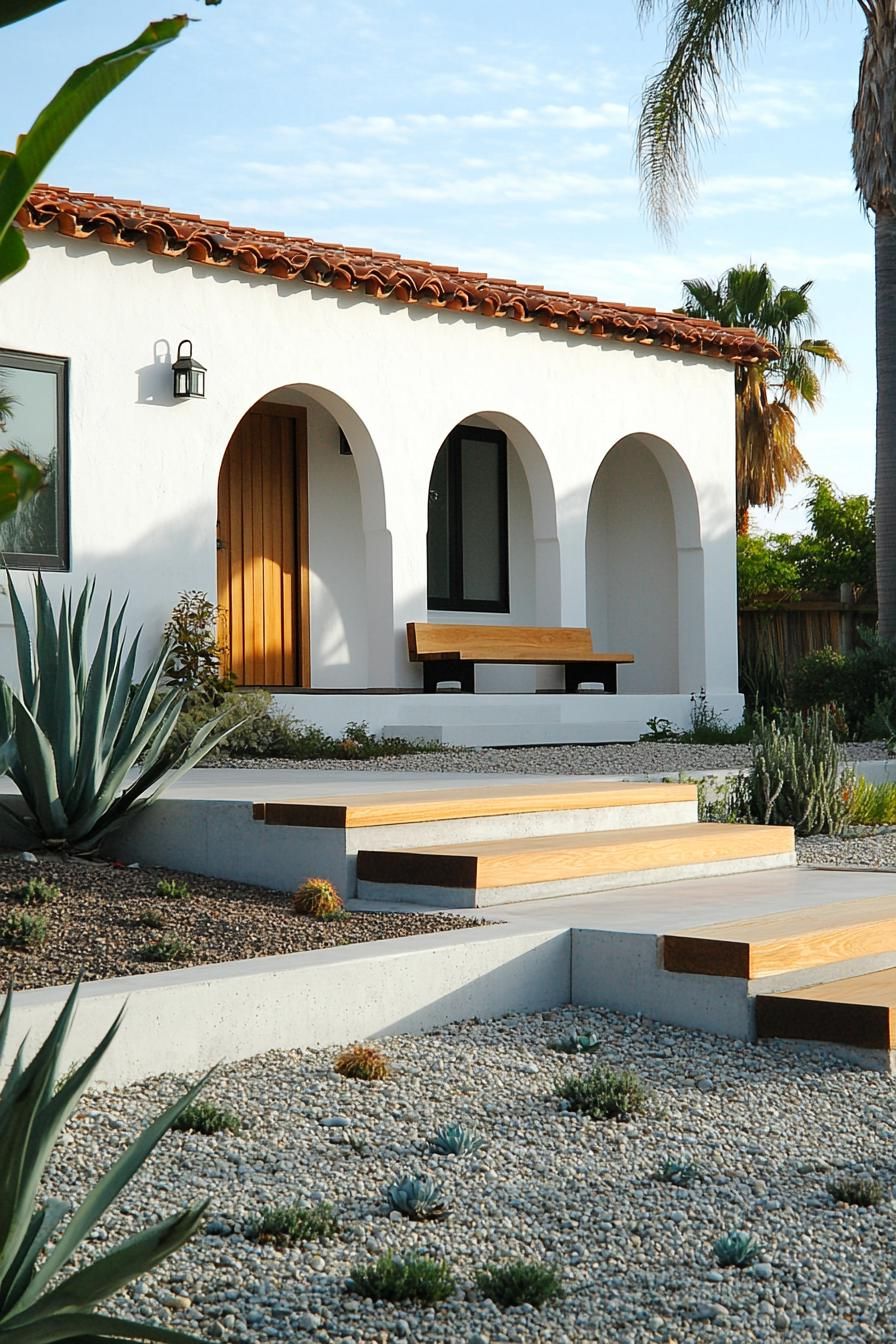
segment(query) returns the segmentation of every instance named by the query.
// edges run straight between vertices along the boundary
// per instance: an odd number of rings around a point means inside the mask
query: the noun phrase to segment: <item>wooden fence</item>
[[[771,656],[785,675],[808,653],[819,648],[830,647],[845,653],[855,648],[858,641],[858,631],[864,627],[874,627],[877,619],[876,605],[817,600],[740,608],[738,616],[741,665]]]

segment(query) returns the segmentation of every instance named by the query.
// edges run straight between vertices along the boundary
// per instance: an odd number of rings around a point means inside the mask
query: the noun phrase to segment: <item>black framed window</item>
[[[428,606],[435,610],[508,612],[509,600],[507,489],[507,445],[505,435],[499,431],[460,426],[452,432],[441,448],[435,462],[430,483],[427,546],[428,574]]]
[[[14,449],[35,460],[46,470],[46,487],[0,525],[0,560],[11,568],[62,570],[68,569],[68,547],[67,360],[0,350],[0,453]]]

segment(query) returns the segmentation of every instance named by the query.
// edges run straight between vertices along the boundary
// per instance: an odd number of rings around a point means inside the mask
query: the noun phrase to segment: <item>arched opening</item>
[[[273,391],[254,405],[236,427],[222,460],[218,488],[218,600],[222,613],[222,634],[238,684],[278,687],[363,688],[380,668],[380,630],[391,627],[391,548],[385,525],[384,493],[378,458],[365,425],[343,401],[324,389],[296,384]]]
[[[630,693],[697,691],[705,682],[705,650],[702,547],[696,491],[686,466],[670,444],[649,434],[631,434],[616,443],[600,464],[590,495],[586,537],[587,618],[596,650],[635,653],[635,664],[620,668],[619,690]]]
[[[515,625],[558,625],[560,602],[556,502],[550,471],[537,441],[518,421],[497,411],[467,416],[445,438],[435,457],[429,488],[427,548],[427,602],[430,620]],[[481,690],[533,690],[536,676],[532,668],[482,667],[478,675]]]

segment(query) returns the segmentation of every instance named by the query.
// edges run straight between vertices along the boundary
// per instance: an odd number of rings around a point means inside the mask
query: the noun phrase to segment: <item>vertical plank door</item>
[[[240,686],[297,686],[309,684],[307,577],[307,457],[304,409],[268,407],[247,413],[232,437],[220,469],[218,499],[218,600],[221,616],[221,640],[229,653],[231,670]]]

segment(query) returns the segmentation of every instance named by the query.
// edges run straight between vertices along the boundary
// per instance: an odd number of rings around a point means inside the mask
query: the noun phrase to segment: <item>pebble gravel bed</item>
[[[203,765],[260,769],[272,767],[319,770],[453,772],[482,774],[607,775],[637,776],[647,774],[747,768],[752,755],[748,744],[701,745],[671,742],[638,742],[631,743],[575,744],[529,747],[483,748],[447,748],[443,750],[361,760],[330,759],[304,760],[220,757]],[[885,742],[843,744],[847,760],[887,759],[888,754]]]
[[[134,868],[41,854],[29,863],[11,852],[0,854],[0,982],[14,981],[19,989],[71,983],[79,972],[88,980],[149,973],[173,968],[289,953],[467,927],[480,921],[458,916],[423,913],[354,911],[344,920],[324,921],[293,913],[289,894],[208,877],[156,868]],[[27,952],[4,944],[6,919],[25,912],[46,918],[49,936],[43,946]],[[36,878],[59,888],[61,896],[49,904],[24,906],[16,895],[23,884]],[[164,937],[180,940],[182,955],[175,960],[142,961],[140,949]],[[157,888],[162,879],[186,885],[187,895],[176,897],[159,895]],[[148,927],[143,921],[149,910],[161,920],[161,927]]]
[[[885,870],[891,869],[896,871],[896,827],[889,826],[877,828],[862,828],[837,836],[816,836],[798,837],[796,843],[798,862],[814,866]]]
[[[748,1344],[755,1340],[890,1342],[896,1337],[896,1289],[892,1275],[896,1179],[896,1080],[856,1070],[821,1053],[755,1046],[598,1010],[567,1010],[456,1024],[430,1033],[381,1040],[395,1073],[380,1084],[348,1081],[331,1069],[336,1050],[272,1053],[222,1068],[206,1090],[209,1099],[232,1109],[244,1122],[241,1136],[169,1133],[97,1231],[98,1250],[197,1197],[211,1197],[206,1233],[109,1304],[121,1312],[229,1344],[298,1341],[321,1344],[385,1344],[400,1339],[441,1344]],[[46,1190],[75,1200],[144,1124],[177,1094],[184,1080],[167,1077],[85,1097],[51,1163]],[[367,1264],[386,1251],[432,1253],[449,1261],[458,1285],[449,1301],[429,1309],[363,1300],[346,1290],[353,1264]],[[635,1070],[650,1091],[648,1114],[624,1123],[592,1120],[562,1109],[553,1092],[562,1076],[589,1071],[597,1063]],[[501,1312],[473,1286],[476,1269],[509,1258],[539,1259],[560,1269],[566,1296],[538,1311],[524,1306]],[[245,1238],[246,1223],[267,1204],[333,1202],[342,1229],[337,1239],[280,1250]],[[383,1187],[410,1172],[429,1173],[442,1185],[452,1214],[446,1223],[415,1223],[387,1213]],[[885,1187],[885,1203],[870,1209],[835,1204],[825,1188],[832,1172],[874,1176]],[[438,1157],[428,1152],[426,1137],[453,1120],[473,1127],[489,1144],[472,1158]],[[717,1268],[712,1242],[735,1227],[752,1233],[764,1252],[751,1270]],[[689,1190],[658,1182],[652,1175],[669,1156],[696,1162],[703,1178]],[[597,1053],[570,1057],[550,1050],[547,1042],[574,1030],[596,1033]]]

